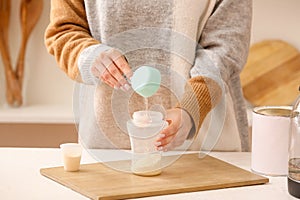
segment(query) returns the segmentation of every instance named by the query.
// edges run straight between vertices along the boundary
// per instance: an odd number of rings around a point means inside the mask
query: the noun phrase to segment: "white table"
[[[59,149],[24,148],[0,148],[0,156],[1,160],[0,171],[0,199],[7,200],[14,200],[18,199],[33,200],[87,200],[87,198],[51,180],[40,175],[40,168],[59,166],[63,165]],[[269,177],[270,183],[263,185],[251,186],[196,192],[161,196],[142,198],[139,200],[182,200],[194,199],[209,200],[230,200],[234,199],[253,200],[267,199],[278,200],[293,200],[297,199],[289,195],[287,191],[286,177]],[[250,153],[219,153],[215,152],[210,154],[210,155],[231,163],[247,170],[250,170]],[[96,161],[84,150],[82,158],[82,163],[91,163]],[[107,158],[111,158],[111,155],[118,155],[117,151],[107,150],[103,150],[103,153],[107,154]]]

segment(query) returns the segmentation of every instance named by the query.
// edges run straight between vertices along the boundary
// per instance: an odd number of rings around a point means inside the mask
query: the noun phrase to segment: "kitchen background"
[[[17,109],[7,109],[5,101],[5,92],[4,70],[3,63],[0,61],[0,146],[58,146],[59,143],[76,140],[76,131],[73,124],[72,103],[72,95],[74,83],[59,69],[53,57],[48,54],[44,45],[43,35],[46,27],[49,21],[50,0],[44,0],[44,9],[41,18],[32,33],[28,43],[25,66],[25,103],[24,107]],[[267,39],[281,39],[293,45],[300,51],[300,11],[300,0],[253,0],[253,24],[251,44]],[[12,0],[11,6],[10,35],[10,50],[13,66],[15,66],[21,40],[21,31],[19,23],[19,10],[20,0]]]

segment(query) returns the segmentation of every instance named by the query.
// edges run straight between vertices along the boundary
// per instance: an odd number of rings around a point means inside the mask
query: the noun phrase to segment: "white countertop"
[[[0,199],[7,200],[25,199],[26,200],[54,200],[87,200],[87,198],[41,175],[39,171],[42,168],[58,166],[63,166],[59,149],[24,148],[0,148],[1,165],[0,166]],[[297,200],[287,193],[286,177],[267,177],[270,179],[270,183],[262,185],[251,186],[231,188],[215,190],[195,192],[170,195],[141,198],[138,200],[186,200],[190,199],[213,200],[230,200],[234,199],[253,200],[267,199],[278,200]],[[219,153],[215,152],[210,154],[210,155],[238,166],[246,170],[250,170],[250,153],[240,153],[236,152],[228,153]],[[96,161],[84,150],[82,157],[82,163],[91,163]],[[112,160],[112,156],[117,159],[118,152],[110,150],[102,150],[103,154],[107,155],[107,159]]]

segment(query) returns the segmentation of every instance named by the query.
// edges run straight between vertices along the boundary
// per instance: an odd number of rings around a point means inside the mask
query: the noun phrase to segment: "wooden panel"
[[[255,106],[268,105],[291,105],[298,95],[298,88],[300,84],[300,55],[299,51],[289,44],[283,41],[277,40],[268,40],[255,44],[251,46],[247,63],[241,74],[241,81],[245,98]]]
[[[59,144],[69,142],[78,142],[78,136],[76,128],[74,124],[43,124],[27,123],[23,124],[19,123],[0,123],[0,147],[47,147],[55,148],[59,147]]]
[[[239,168],[227,163],[209,156],[199,159],[197,154],[189,154],[181,157],[174,163],[165,169],[161,175],[152,177],[143,177],[134,175],[130,173],[122,173],[109,168],[101,163],[82,165],[80,172],[65,172],[62,167],[41,169],[41,174],[92,199],[98,200],[107,199],[121,199],[141,197],[188,192],[232,187],[268,183],[268,179]],[[129,165],[131,161],[117,161],[121,165]]]

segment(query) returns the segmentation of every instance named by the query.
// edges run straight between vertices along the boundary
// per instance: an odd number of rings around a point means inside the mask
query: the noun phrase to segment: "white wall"
[[[26,66],[26,105],[39,104],[71,104],[73,83],[57,66],[53,57],[48,54],[44,46],[43,37],[44,32],[49,20],[49,16],[50,0],[44,0],[44,9],[43,14],[36,28],[32,34],[28,46]],[[253,0],[254,8],[253,19],[252,42],[257,42],[266,39],[282,39],[294,45],[300,50],[300,0]],[[10,38],[11,52],[14,65],[16,61],[20,41],[19,10],[18,6],[21,0],[12,0],[12,7]],[[0,62],[0,106],[4,105],[4,75],[2,62]]]
[[[260,41],[266,39],[281,39],[286,41],[293,45],[300,50],[300,0],[253,0],[253,16],[252,39],[252,43]]]
[[[48,54],[44,45],[44,31],[49,22],[50,0],[44,0],[44,6],[43,13],[28,42],[25,69],[25,94],[26,92],[25,101],[25,105],[46,104],[66,104],[71,105],[72,99],[73,82],[57,67],[54,57]],[[21,40],[21,30],[19,22],[19,10],[20,0],[12,0],[11,3],[12,7],[11,11],[10,30],[10,49],[13,65],[15,67]],[[0,107],[4,105],[5,99],[5,85],[2,59],[1,57],[0,68]]]

